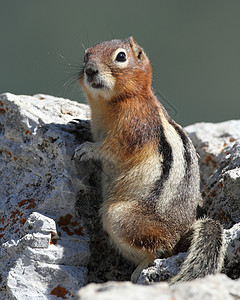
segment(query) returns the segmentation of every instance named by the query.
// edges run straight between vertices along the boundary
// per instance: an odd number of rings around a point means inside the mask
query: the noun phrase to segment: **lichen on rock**
[[[90,256],[89,239],[84,230],[81,219],[76,215],[75,204],[78,193],[84,184],[82,180],[87,171],[82,169],[82,173],[79,172],[79,164],[71,160],[75,147],[85,139],[84,135],[79,135],[74,125],[69,123],[75,118],[86,120],[91,116],[88,106],[68,100],[45,95],[27,96],[18,96],[10,94],[2,94],[0,98],[0,181],[1,192],[0,199],[0,227],[1,247],[0,258],[1,280],[0,299],[56,299],[50,297],[51,293],[59,284],[72,295],[82,286],[87,283],[87,265]]]

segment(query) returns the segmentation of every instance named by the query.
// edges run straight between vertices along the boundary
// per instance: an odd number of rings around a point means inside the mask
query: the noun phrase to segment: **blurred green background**
[[[76,80],[76,75],[81,67],[84,50],[82,44],[87,47],[102,41],[114,38],[126,38],[132,34],[144,49],[152,62],[154,79],[153,85],[158,96],[175,120],[184,126],[195,122],[204,121],[218,122],[230,119],[238,119],[240,111],[240,0],[225,1],[197,0],[167,0],[163,1],[145,0],[123,0],[119,1],[111,0],[86,1],[76,0],[20,0],[0,0],[0,93],[9,92],[20,94],[28,94],[45,93],[84,102],[85,98]]]

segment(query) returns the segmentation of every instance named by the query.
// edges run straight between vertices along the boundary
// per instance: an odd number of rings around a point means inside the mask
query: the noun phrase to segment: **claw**
[[[69,121],[68,124],[72,124],[77,126],[75,127],[78,127],[78,129],[84,128],[85,129],[90,129],[90,120],[72,119],[74,120]]]
[[[96,159],[96,155],[95,150],[94,143],[90,142],[86,142],[82,144],[75,149],[75,153],[73,157],[73,159],[78,159],[84,161],[92,159]]]

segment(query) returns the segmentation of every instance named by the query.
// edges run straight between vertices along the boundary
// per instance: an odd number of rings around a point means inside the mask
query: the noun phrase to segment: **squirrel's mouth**
[[[99,75],[99,71],[97,67],[94,65],[90,65],[86,67],[84,73],[86,80],[87,84],[92,88],[97,89],[101,89],[105,87],[105,86]]]
[[[86,87],[91,90],[95,90],[99,92],[104,92],[108,91],[109,92],[112,88],[113,84],[112,83],[112,78],[107,77],[105,74],[100,74],[100,72],[96,69],[90,68],[91,67],[88,68],[82,72],[82,78]]]
[[[99,76],[88,76],[88,75],[85,77],[86,81],[85,81],[89,87],[96,89],[104,89],[106,87],[103,81],[103,80],[100,79]]]
[[[99,89],[104,88],[104,85],[100,82],[96,82],[92,81],[94,82],[90,82],[91,87],[94,88]]]
[[[88,76],[86,82],[88,86],[94,89],[105,89],[107,88],[103,81],[98,78],[88,78]]]

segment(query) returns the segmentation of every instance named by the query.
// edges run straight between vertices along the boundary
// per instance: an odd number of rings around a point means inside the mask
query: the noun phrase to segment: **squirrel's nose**
[[[92,77],[98,73],[98,70],[95,66],[91,65],[89,66],[85,69],[85,73],[86,73],[88,77]]]

